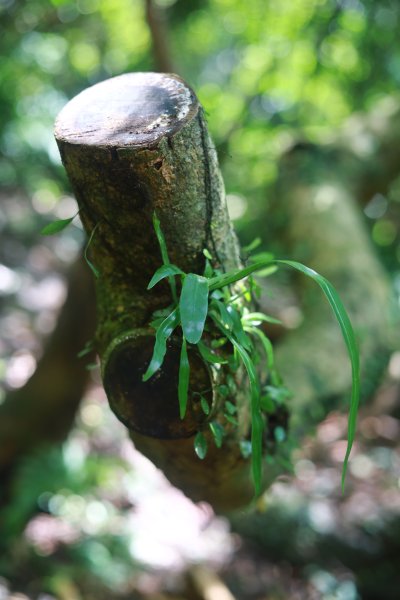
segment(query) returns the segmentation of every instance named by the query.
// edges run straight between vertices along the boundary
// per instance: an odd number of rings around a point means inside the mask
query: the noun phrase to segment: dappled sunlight
[[[0,265],[0,294],[3,295],[12,294],[18,291],[21,284],[21,280],[17,273],[3,265]]]
[[[283,0],[272,2],[260,0],[151,0],[164,27],[168,61],[198,95],[222,166],[229,214],[242,244],[241,259],[246,266],[254,258],[244,248],[260,237],[262,250],[291,260],[320,260],[322,269],[336,266],[339,285],[344,288],[362,353],[369,344],[376,349],[363,365],[363,399],[343,493],[341,475],[348,434],[346,374],[337,349],[330,351],[333,335],[322,323],[311,292],[286,273],[261,280],[261,309],[281,320],[282,324],[263,324],[277,350],[303,334],[298,362],[304,359],[307,389],[314,403],[306,406],[295,357],[282,366],[294,375],[293,393],[287,404],[289,412],[306,407],[300,418],[301,441],[283,466],[285,470],[250,508],[222,518],[206,503],[194,504],[133,446],[125,428],[111,412],[101,384],[100,360],[93,356],[94,329],[86,336],[86,326],[95,310],[83,297],[84,278],[79,280],[74,323],[67,335],[79,337],[80,348],[70,350],[66,336],[56,357],[53,351],[54,330],[68,293],[71,266],[79,257],[86,241],[82,223],[97,219],[95,202],[88,213],[78,211],[53,134],[54,119],[71,97],[103,80],[129,72],[158,71],[160,66],[152,47],[156,40],[146,17],[146,0],[0,0],[2,62],[0,66],[0,395],[0,600],[329,600],[397,600],[400,523],[399,319],[395,311],[400,305],[400,183],[398,158],[400,61],[398,42],[400,10],[394,0]],[[369,266],[376,263],[393,288],[394,307],[388,340],[378,324],[387,307]],[[39,379],[38,392],[24,396],[24,385],[29,390],[48,347],[55,361]],[[39,233],[56,219],[73,219],[68,228],[51,237]],[[354,283],[362,272],[372,283],[368,293],[360,293]],[[147,126],[157,131],[171,115],[153,114]],[[357,222],[362,229],[367,250],[358,252],[354,241]],[[135,101],[146,115],[148,101],[139,93]],[[101,179],[94,197],[109,197]],[[34,409],[44,397],[49,417]],[[302,197],[309,199],[310,212],[301,216]],[[354,203],[354,223],[350,223],[345,209]],[[109,187],[118,186],[124,175],[122,168]],[[176,151],[170,138],[164,151],[170,156]],[[99,120],[108,128],[106,104]],[[286,429],[275,426],[276,442]],[[377,310],[368,312],[368,302],[376,301]],[[127,127],[126,115],[121,113],[120,128]],[[276,457],[272,449],[266,458],[272,465]],[[321,241],[314,249],[308,242],[315,237]],[[376,328],[370,341],[369,326],[376,321]],[[70,357],[65,375],[64,350]],[[179,215],[180,206],[174,205],[171,216]],[[83,383],[77,393],[75,383],[81,376]],[[361,263],[369,251],[372,262]],[[128,278],[137,277],[134,264]],[[96,281],[103,294],[104,279]],[[110,219],[110,232],[119,229]]]
[[[29,353],[19,352],[12,355],[8,363],[5,374],[5,383],[11,388],[18,388],[24,385],[29,378],[34,373],[36,366],[36,361],[33,355]]]

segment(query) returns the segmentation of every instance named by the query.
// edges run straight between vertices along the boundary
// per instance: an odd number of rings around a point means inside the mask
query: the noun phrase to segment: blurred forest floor
[[[9,526],[26,517],[27,522],[20,534],[11,537],[7,552],[0,560],[0,598],[51,600],[146,598],[154,600],[185,598],[219,600],[232,597],[247,600],[287,599],[327,599],[350,600],[360,598],[396,599],[399,587],[400,525],[399,358],[398,354],[392,360],[389,372],[371,405],[362,411],[357,442],[352,458],[345,496],[340,493],[341,462],[346,441],[346,417],[334,412],[319,426],[316,437],[307,439],[296,455],[294,476],[282,476],[259,501],[255,513],[234,515],[232,530],[227,519],[215,516],[209,506],[193,504],[167,482],[161,473],[136,452],[109,410],[101,387],[92,383],[79,414],[77,425],[63,448],[39,453],[23,463],[14,490],[14,499],[5,516]]]

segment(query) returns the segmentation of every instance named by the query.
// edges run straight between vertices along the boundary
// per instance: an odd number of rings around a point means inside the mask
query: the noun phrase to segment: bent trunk
[[[98,318],[97,348],[101,358],[104,386],[112,409],[128,428],[135,445],[166,473],[169,479],[195,500],[208,500],[218,509],[232,508],[248,502],[254,494],[249,475],[250,460],[242,456],[239,442],[250,435],[248,392],[240,373],[235,375],[239,389],[230,400],[237,405],[241,423],[240,427],[227,427],[222,449],[216,449],[207,422],[222,418],[225,400],[218,392],[218,375],[206,366],[194,350],[190,350],[191,373],[189,402],[186,419],[180,420],[177,389],[179,356],[177,339],[172,338],[165,365],[147,383],[141,380],[153,352],[154,332],[149,325],[153,312],[172,304],[169,289],[165,282],[157,286],[157,291],[145,291],[149,280],[162,261],[152,223],[153,212],[157,214],[166,239],[171,261],[186,272],[203,273],[205,248],[211,255],[214,268],[225,270],[240,267],[238,244],[227,214],[223,185],[214,148],[208,134],[203,112],[192,90],[178,76],[136,73],[118,77],[89,88],[71,101],[59,115],[56,125],[56,135],[61,155],[79,203],[81,218],[88,234],[94,233],[90,249],[91,260],[100,274],[97,283]],[[203,431],[208,442],[209,452],[204,460],[198,460],[193,448],[193,438],[198,431]],[[200,409],[200,392],[205,393],[212,410],[208,416]],[[280,469],[273,465],[266,474],[266,482],[271,481]]]

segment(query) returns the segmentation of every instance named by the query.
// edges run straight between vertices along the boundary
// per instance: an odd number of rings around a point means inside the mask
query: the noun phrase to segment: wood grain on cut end
[[[162,137],[173,135],[199,110],[199,103],[193,91],[176,75],[155,73],[129,73],[99,83],[85,90],[70,101],[60,113],[55,124],[55,135],[57,139],[73,144],[82,144],[86,146],[109,146],[113,147],[150,146],[157,143]]]

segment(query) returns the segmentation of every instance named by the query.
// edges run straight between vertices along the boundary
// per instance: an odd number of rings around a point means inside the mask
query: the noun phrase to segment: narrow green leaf
[[[225,329],[224,326],[217,316],[213,312],[212,317],[218,327],[223,331],[238,353],[243,363],[248,374],[250,384],[251,404],[251,412],[252,430],[251,434],[252,454],[252,473],[256,496],[261,492],[262,470],[262,444],[263,420],[261,414],[260,397],[260,393],[257,375],[251,358],[243,347],[230,332]]]
[[[206,258],[205,265],[203,274],[205,278],[210,278],[213,276],[214,272],[213,268],[209,260],[207,259]]]
[[[183,271],[176,266],[172,264],[163,264],[160,268],[156,270],[147,287],[148,290],[152,288],[159,282],[163,279],[167,277],[178,275],[184,275]]]
[[[276,409],[276,406],[272,399],[268,394],[263,394],[260,399],[262,412],[263,411],[267,413],[274,413]]]
[[[201,355],[203,359],[207,362],[214,364],[227,364],[227,360],[222,358],[222,357],[217,354],[213,352],[200,340],[197,345]]]
[[[160,249],[163,262],[164,265],[169,265],[170,263],[167,247],[164,235],[162,231],[160,221],[157,216],[155,212],[153,214],[153,226],[156,234]],[[176,283],[174,277],[169,277],[168,279],[171,290],[172,297],[176,305],[178,301],[176,287]]]
[[[314,280],[320,287],[324,293],[335,315],[341,329],[344,340],[346,344],[351,364],[352,374],[352,387],[348,425],[348,442],[342,470],[342,492],[344,489],[344,485],[348,462],[355,436],[357,415],[360,395],[360,374],[359,355],[358,348],[354,332],[349,318],[342,302],[337,292],[330,282],[313,270],[295,261],[287,260],[280,260],[276,263],[287,265],[303,273]]]
[[[198,432],[195,437],[194,442],[194,448],[197,455],[202,461],[206,456],[208,448],[207,441],[203,433],[202,432]]]
[[[260,237],[256,237],[251,243],[244,247],[243,246],[243,251],[246,253],[250,253],[261,245],[262,241]]]
[[[85,254],[85,259],[87,264],[96,278],[98,278],[100,277],[100,273],[99,271],[95,266],[89,259]]]
[[[165,316],[163,317],[159,317],[154,319],[149,322],[149,326],[153,328],[153,329],[157,329],[159,326],[163,321],[165,317]]]
[[[227,341],[227,338],[225,337],[220,337],[222,338],[214,339],[211,342],[211,347],[214,349],[216,349],[226,345]]]
[[[274,254],[264,251],[262,251],[253,255],[248,259],[254,262],[261,262],[261,261],[265,262],[269,262],[274,260]]]
[[[95,362],[94,363],[90,363],[85,366],[85,369],[89,371],[91,371],[97,369],[99,366],[99,364]]]
[[[225,413],[224,416],[227,421],[232,424],[236,426],[238,426],[238,420],[236,418],[231,415],[227,413]]]
[[[355,435],[357,415],[360,395],[360,375],[359,354],[355,335],[349,318],[341,300],[335,289],[330,282],[313,270],[295,261],[287,260],[268,260],[254,263],[245,268],[211,278],[208,282],[210,292],[231,284],[253,273],[274,265],[284,265],[289,266],[301,272],[316,281],[324,293],[335,315],[341,329],[342,333],[348,352],[351,364],[352,376],[352,387],[348,425],[348,442],[342,470],[342,491],[344,488],[344,482],[349,458]]]
[[[236,414],[237,410],[237,408],[232,402],[228,401],[226,401],[225,404],[225,408],[228,413],[232,415]]]
[[[279,386],[281,382],[281,379],[277,371],[275,364],[273,347],[271,342],[263,332],[263,331],[256,327],[250,326],[252,327],[245,327],[245,330],[259,338],[265,352],[267,359],[267,364],[270,374],[272,382],[274,386]]]
[[[204,248],[206,249],[203,249],[203,254],[207,259],[212,260],[212,256],[208,249]]]
[[[224,434],[224,430],[220,423],[214,421],[210,423],[209,422],[209,427],[212,433],[216,447],[221,448],[222,446]]]
[[[179,374],[178,393],[179,404],[180,412],[180,417],[182,420],[185,416],[187,407],[188,395],[189,382],[190,374],[190,368],[187,351],[187,346],[185,338],[182,338],[182,344],[180,358]]]
[[[209,289],[212,291],[232,284],[244,278],[253,273],[274,265],[277,263],[274,259],[270,261],[263,261],[257,262],[246,267],[245,268],[233,271],[216,276],[208,280]]]
[[[205,397],[203,396],[202,395],[200,399],[201,407],[205,415],[208,416],[210,413],[210,408],[208,403]]]
[[[222,396],[224,398],[228,397],[230,392],[229,393],[229,388],[228,386],[224,384],[221,384],[217,386],[217,390],[218,394]]]
[[[81,358],[85,356],[93,351],[94,345],[93,340],[91,340],[87,342],[86,343],[82,350],[77,354],[77,358]]]
[[[94,238],[95,233],[100,223],[97,223],[93,229],[90,236],[87,244],[84,251],[84,258],[89,267],[92,271],[96,278],[99,278],[100,274],[98,270],[90,260],[89,261],[88,255],[88,251],[91,244]]]
[[[282,321],[280,320],[259,312],[252,312],[243,315],[242,321],[246,323],[250,323],[256,325],[262,323],[260,322],[265,322],[273,324],[282,325]]]
[[[238,312],[232,305],[227,306],[227,310],[232,320],[233,326],[232,332],[238,341],[246,350],[251,351],[252,345],[250,340],[244,331],[242,325],[241,318]]]
[[[162,365],[166,352],[166,344],[168,339],[179,323],[179,310],[177,306],[163,321],[158,328],[156,332],[156,338],[152,358],[148,367],[142,378],[144,382],[151,378],[154,374]]]
[[[67,219],[56,220],[50,223],[43,228],[40,233],[45,236],[52,235],[60,232],[66,228],[73,220],[77,215],[78,213],[72,217]]]
[[[157,238],[162,256],[163,264],[166,265],[170,264],[167,247],[164,235],[162,231],[160,221],[157,216],[155,212],[153,214],[153,225]]]
[[[184,279],[179,303],[182,327],[184,336],[188,342],[194,344],[198,343],[201,338],[203,332],[208,310],[208,286],[207,279],[199,275],[189,273]]]
[[[223,301],[212,299],[210,303],[210,311],[216,310],[219,315],[221,321],[223,325],[231,331],[233,331],[234,325],[231,314],[228,311],[226,306]]]

